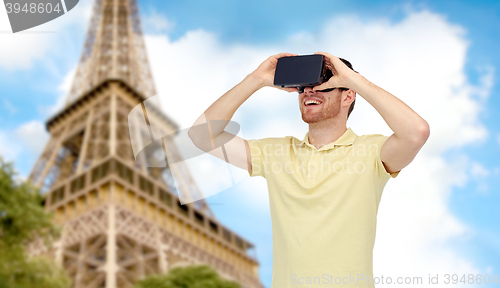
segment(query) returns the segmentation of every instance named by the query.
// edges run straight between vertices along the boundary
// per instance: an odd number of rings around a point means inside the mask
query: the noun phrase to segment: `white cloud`
[[[21,150],[21,149],[18,144],[14,142],[8,134],[2,131],[0,131],[0,157],[7,161],[11,161],[15,160],[18,156]]]
[[[46,131],[45,126],[42,122],[35,120],[28,122],[23,124],[17,128],[14,133],[15,138],[23,144],[33,157],[38,157],[41,153],[45,145],[49,138],[49,133]]]
[[[480,82],[480,87],[484,87],[484,89],[480,89],[477,91],[477,95],[482,99],[480,100],[484,100],[489,97],[490,93],[489,93],[492,88],[494,85],[495,80],[494,74],[495,76],[495,67],[493,66],[488,66],[490,65],[486,66],[477,67],[478,72],[482,74],[482,75],[479,82]]]
[[[74,24],[83,29],[89,19],[93,1],[81,1],[70,12],[44,24],[16,33],[8,33],[12,31],[4,5],[0,5],[0,37],[1,44],[0,47],[0,67],[10,70],[25,69],[30,69],[35,61],[46,60],[47,54],[57,50],[58,51],[71,48],[71,42],[68,38],[68,34],[74,33]]]
[[[0,130],[0,156],[7,161],[11,161],[18,162],[23,157],[28,157],[28,159],[33,159],[33,163],[40,154],[49,138],[48,132],[46,132],[44,124],[39,121],[34,120],[22,124],[14,130]],[[27,178],[23,175],[17,175],[22,179]]]
[[[495,170],[491,171],[489,170],[479,163],[475,162],[473,162],[470,166],[470,173],[472,177],[472,178],[476,183],[477,184],[476,189],[476,193],[484,195],[487,195],[489,191],[489,185],[485,182],[487,177],[491,175],[489,174],[495,173]]]
[[[82,47],[75,47],[73,36],[76,32],[85,30],[90,18],[91,7],[94,1],[80,1],[78,5],[68,13],[54,20],[36,27],[17,33],[10,33],[11,29],[7,16],[4,5],[0,5],[0,32],[0,69],[12,71],[16,70],[31,69],[35,64],[42,63],[48,72],[60,77],[60,72],[64,67],[63,62],[64,55],[73,54],[76,49],[80,52]],[[20,125],[16,130],[0,130],[0,153],[9,159],[16,160],[21,156],[21,152],[29,151],[33,157],[37,157],[43,148],[48,136],[43,124],[38,121],[32,121]],[[53,107],[42,106],[38,108],[40,113],[47,117],[63,107],[67,90],[71,80],[73,71],[70,71],[59,89],[61,94]],[[12,113],[16,113],[16,107],[12,107],[7,99],[3,99],[4,104]],[[38,83],[43,87],[47,83]]]
[[[159,15],[156,11],[152,10],[149,14],[142,18],[143,31],[146,33],[167,33],[172,31],[175,26],[175,23],[168,19],[164,16],[160,14]]]
[[[490,171],[482,165],[479,163],[476,162],[472,163],[470,170],[472,177],[479,178],[484,178],[490,175]]]
[[[71,70],[67,72],[63,79],[63,80],[57,88],[58,94],[55,105],[40,107],[40,112],[44,115],[51,115],[55,114],[65,107],[67,97],[72,85],[76,70],[76,64]]]
[[[148,54],[164,110],[184,128],[189,127],[204,110],[223,94],[239,82],[270,55],[285,51],[300,54],[309,54],[319,51],[327,51],[334,55],[348,59],[359,72],[372,82],[390,92],[410,106],[430,124],[431,136],[412,164],[405,168],[396,179],[389,180],[379,208],[377,238],[375,249],[374,272],[379,275],[404,276],[409,274],[425,276],[429,273],[475,273],[479,270],[473,263],[447,245],[448,241],[470,238],[474,230],[461,222],[449,209],[449,198],[454,186],[463,186],[468,180],[470,161],[464,156],[450,162],[443,157],[444,152],[486,140],[488,133],[478,117],[491,90],[494,70],[486,67],[479,86],[475,86],[469,82],[465,73],[466,54],[469,44],[465,39],[466,31],[461,27],[448,23],[443,16],[426,11],[411,13],[399,23],[391,23],[383,19],[367,22],[353,15],[336,18],[325,24],[323,30],[315,34],[304,32],[291,36],[287,42],[272,46],[227,45],[220,43],[214,34],[201,30],[191,31],[175,42],[164,36],[146,36]],[[302,139],[307,129],[298,112],[296,93],[289,94],[270,88],[256,92],[236,113],[233,119],[239,122],[247,139],[286,134]],[[388,135],[393,133],[374,108],[358,95],[358,100],[348,123],[358,135],[377,133]],[[267,193],[256,198],[254,189],[265,189],[264,180],[246,179],[237,185],[242,190],[242,203],[232,205],[257,205],[256,212],[268,208]]]
[[[262,59],[267,58],[267,52],[257,50],[251,47],[226,47],[220,44],[214,35],[203,30],[189,31],[185,36],[175,42],[171,42],[167,36],[146,36],[146,43],[151,66],[155,80],[164,109],[180,124],[181,128],[188,128],[205,109],[232,86],[237,84],[243,76],[242,72],[250,73],[252,68]],[[189,109],[179,109],[185,107],[189,102]]]

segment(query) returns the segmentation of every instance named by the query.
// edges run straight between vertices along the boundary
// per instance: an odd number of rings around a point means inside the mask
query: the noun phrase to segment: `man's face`
[[[311,87],[306,87],[303,93],[299,93],[299,106],[302,116],[303,121],[307,123],[314,123],[322,121],[326,119],[334,118],[338,116],[341,110],[341,100],[342,92],[339,88],[329,92],[314,92]]]

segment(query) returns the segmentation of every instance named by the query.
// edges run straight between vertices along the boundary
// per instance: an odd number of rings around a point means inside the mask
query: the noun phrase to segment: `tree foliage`
[[[44,245],[50,245],[53,240],[60,236],[60,230],[52,224],[52,215],[47,213],[41,204],[43,198],[35,187],[29,183],[17,179],[12,163],[6,163],[0,156],[0,288],[65,288],[70,286],[71,280],[63,269],[50,260],[44,257],[28,257],[26,246],[38,237],[44,240]]]
[[[213,268],[207,265],[193,265],[195,266],[181,267],[177,267],[170,270],[168,274],[164,275],[151,275],[142,280],[137,282],[133,288],[242,288],[239,284],[235,282],[222,279]]]

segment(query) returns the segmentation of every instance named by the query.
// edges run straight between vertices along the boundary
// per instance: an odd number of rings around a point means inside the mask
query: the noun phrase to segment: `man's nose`
[[[313,92],[313,87],[308,86],[310,87],[305,87],[304,89],[304,93],[313,93],[314,91]]]

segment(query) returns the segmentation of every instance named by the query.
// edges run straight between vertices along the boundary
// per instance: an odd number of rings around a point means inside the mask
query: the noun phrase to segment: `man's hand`
[[[325,60],[325,64],[326,68],[332,71],[333,75],[328,81],[317,86],[313,87],[313,91],[326,89],[329,88],[348,88],[353,90],[353,82],[358,74],[352,70],[337,57],[325,52],[316,52],[315,54],[323,55]]]
[[[288,53],[281,53],[270,57],[261,64],[256,70],[249,74],[238,84],[228,91],[213,103],[194,123],[188,134],[194,145],[200,149],[224,161],[231,159],[229,163],[237,167],[247,170],[251,173],[251,158],[249,145],[246,140],[225,131],[225,125],[213,125],[213,123],[229,123],[237,109],[254,93],[261,88],[267,86],[273,86],[275,69],[278,59],[285,56],[295,56],[294,54]],[[224,143],[225,152],[221,151],[223,149],[215,149],[215,143]],[[208,127],[208,133],[200,133],[200,129],[194,127]],[[299,91],[295,88],[281,89],[290,92]]]
[[[261,87],[271,86],[289,92],[298,92],[298,88],[283,88],[274,86],[274,79],[276,66],[279,58],[289,56],[298,56],[298,54],[282,53],[271,56],[258,66],[258,68],[249,75],[254,76],[259,82]]]
[[[324,83],[313,88],[313,90],[319,90],[337,87],[345,87],[357,93],[376,109],[394,133],[386,140],[381,148],[380,157],[384,165],[387,172],[391,173],[399,171],[410,163],[427,140],[430,134],[429,124],[402,101],[393,95],[369,81],[361,75],[355,72],[342,62],[339,58],[324,52],[318,52],[314,54],[320,54],[325,56],[325,66],[332,71],[333,75],[328,82]]]

